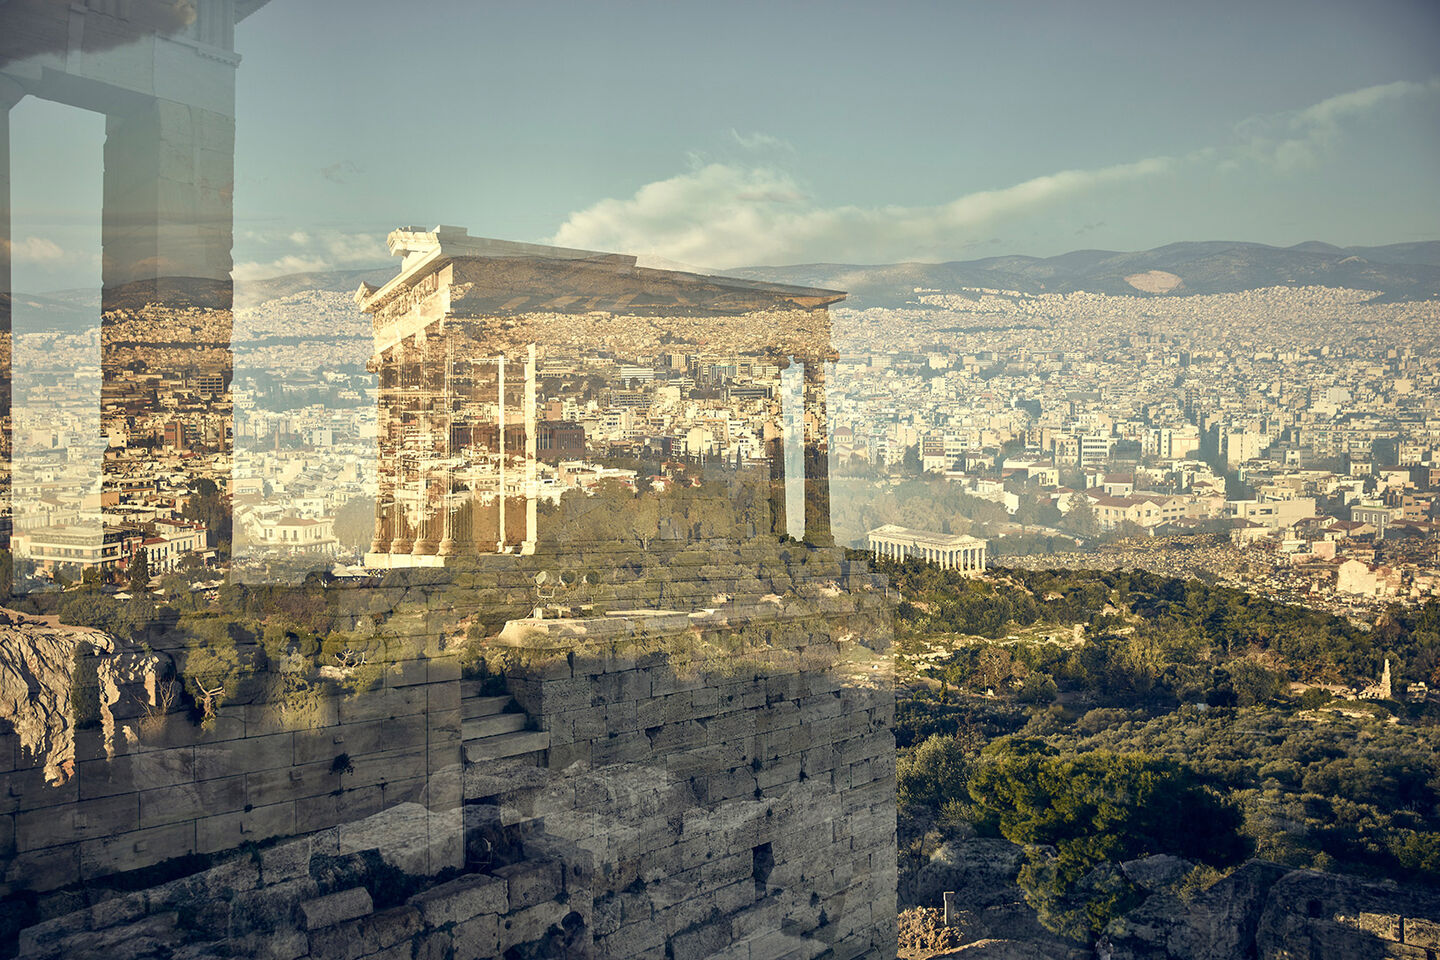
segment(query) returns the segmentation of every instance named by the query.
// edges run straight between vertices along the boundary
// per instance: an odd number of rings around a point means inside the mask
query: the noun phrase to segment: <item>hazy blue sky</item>
[[[1440,3],[1294,0],[1260,3],[515,3],[274,0],[240,27],[235,259],[240,277],[383,260],[383,234],[398,224],[456,223],[482,235],[645,253],[705,266],[837,260],[965,259],[1001,253],[1053,254],[1084,247],[1135,249],[1186,239],[1239,239],[1288,244],[1310,239],[1357,245],[1440,237]],[[16,109],[17,287],[36,289],[74,274],[99,203],[97,119],[29,102]],[[20,132],[42,132],[53,148],[38,151]]]

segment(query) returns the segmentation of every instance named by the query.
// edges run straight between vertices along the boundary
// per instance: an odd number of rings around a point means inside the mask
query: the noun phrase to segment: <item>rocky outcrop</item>
[[[1388,960],[1433,960],[1440,948],[1440,893],[1307,870],[1293,870],[1271,863],[1253,860],[1186,902],[1171,893],[1157,893],[1130,914],[1111,923],[1096,955],[1107,960],[1287,960]]]
[[[965,944],[934,956],[960,960],[1025,960],[1079,956],[1101,960],[1436,960],[1440,957],[1440,891],[1287,867],[1259,860],[1248,862],[1206,889],[1186,891],[1193,864],[1172,856],[1158,855],[1111,866],[1148,896],[1140,906],[1112,921],[1091,952],[1060,940],[1040,926],[1015,880],[1024,856],[1021,848],[1003,840],[972,838],[947,841],[909,880],[910,892],[923,904],[937,907],[948,900],[952,922]]]
[[[60,625],[55,621],[0,608],[0,719],[12,724],[24,750],[32,757],[43,758],[45,780],[53,785],[65,782],[74,772],[74,708],[72,702],[72,677],[78,650],[86,646],[101,654],[115,651],[114,639],[100,631]]]
[[[969,943],[953,951],[934,957],[930,960],[1071,960],[1071,958],[1088,957],[1089,951],[1067,948],[1050,943],[1004,939],[991,939],[987,938]]]
[[[944,891],[954,891],[963,909],[974,911],[1024,900],[1015,880],[1024,860],[1023,849],[1002,838],[977,838],[950,840],[937,849],[913,877],[910,890],[901,892],[904,901],[922,905],[940,905]]]
[[[1171,892],[1154,893],[1138,908],[1112,922],[1106,932],[1110,945],[1110,960],[1140,960],[1144,958],[1185,958],[1189,960],[1235,960],[1254,956],[1255,931],[1272,886],[1287,872],[1282,866],[1253,860],[1187,902]]]
[[[1287,960],[1291,957],[1305,957],[1311,960],[1350,960],[1354,958],[1387,958],[1428,960],[1440,953],[1440,893],[1402,886],[1391,882],[1373,883],[1345,876],[1302,870],[1289,873],[1274,885],[1260,915],[1256,932],[1256,955],[1263,960]]]
[[[35,616],[0,607],[0,720],[11,724],[26,754],[41,761],[46,782],[52,785],[64,784],[74,774],[76,701],[92,696],[109,754],[117,729],[117,705],[127,696],[153,706],[165,700],[169,694],[164,678],[173,670],[167,656],[132,648],[103,631],[59,623],[55,618]],[[95,690],[74,690],[76,662],[93,656]]]
[[[966,957],[1030,956],[1026,953],[1006,953],[1002,951],[1039,949],[1045,958],[1064,957],[1068,949],[1040,924],[1033,909],[1025,900],[1016,878],[1024,861],[1024,849],[1003,839],[971,837],[951,840],[940,847],[909,881],[909,893],[921,904],[941,905],[949,892],[950,913],[969,949],[983,943],[990,953],[955,954]]]

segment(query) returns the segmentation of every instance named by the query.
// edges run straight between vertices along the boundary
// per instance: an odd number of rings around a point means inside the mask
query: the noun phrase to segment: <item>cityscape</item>
[[[1038,33],[1008,11],[848,8],[825,24],[787,4],[720,22],[687,5],[646,8],[646,25],[576,6],[571,38],[536,9],[446,8],[447,30],[385,6],[258,0],[0,2],[0,957],[34,960],[543,960],[942,960],[1434,960],[1440,953],[1440,277],[1437,19],[1423,4],[1388,0],[1384,18],[1327,2],[1333,21],[1293,36],[1294,3],[1230,31],[1189,10],[1103,28],[1055,5]],[[1068,83],[1104,99],[1122,78],[1141,122],[1059,96]],[[792,42],[806,31],[841,54],[798,70]],[[1203,94],[1174,80],[1218,54],[1229,67]],[[1008,78],[1003,93],[954,99],[977,69]],[[777,91],[811,91],[813,117],[776,109]],[[1344,40],[1355,61],[1339,66],[1314,52]],[[666,173],[662,152],[683,147],[686,167]],[[981,22],[1014,43],[979,43]]]

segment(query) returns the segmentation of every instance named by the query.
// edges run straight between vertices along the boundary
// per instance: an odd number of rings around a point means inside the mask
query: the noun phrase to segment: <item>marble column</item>
[[[526,525],[525,540],[521,548],[522,554],[533,554],[536,550],[538,534],[537,494],[538,474],[538,435],[536,386],[537,370],[537,344],[530,343],[525,360],[524,411],[525,445],[525,499]]]
[[[503,553],[507,551],[507,530],[506,517],[508,510],[508,496],[506,462],[507,455],[506,444],[507,411],[506,398],[506,359],[503,353],[497,356],[497,376],[498,436],[497,444],[498,480],[497,506],[498,510],[498,529],[497,552]]]
[[[410,553],[415,543],[409,520],[406,501],[410,499],[410,485],[413,479],[411,457],[406,447],[403,425],[412,409],[414,392],[412,350],[398,345],[395,349],[395,388],[392,408],[397,426],[397,435],[391,438],[394,452],[393,459],[394,493],[391,506],[391,530],[393,535],[388,552],[395,555]]]
[[[8,548],[13,525],[12,490],[11,475],[13,450],[11,429],[12,397],[13,392],[12,375],[11,204],[9,112],[26,94],[19,84],[8,78],[0,77],[0,545]],[[0,583],[0,591],[10,592],[11,583]]]
[[[772,422],[765,425],[767,435],[764,440],[766,456],[769,462],[769,484],[768,497],[771,521],[771,534],[778,538],[785,537],[788,533],[786,498],[786,487],[784,401],[784,371],[789,362],[783,358],[770,358],[779,369],[774,382],[774,391],[771,406]]]
[[[811,358],[802,363],[802,403],[804,458],[804,538],[808,543],[823,546],[833,545],[829,472],[828,417],[825,388],[825,368],[823,359]]]

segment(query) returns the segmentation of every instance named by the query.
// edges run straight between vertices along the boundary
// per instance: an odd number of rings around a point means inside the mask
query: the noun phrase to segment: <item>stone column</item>
[[[392,517],[391,528],[393,535],[388,552],[393,555],[408,554],[413,549],[414,541],[407,515],[408,488],[411,478],[405,439],[403,433],[391,440],[393,466],[392,471],[394,492],[391,503]],[[395,421],[402,423],[413,402],[412,361],[412,348],[397,346],[395,350],[395,388],[391,407]]]
[[[823,360],[815,358],[802,363],[803,376],[802,413],[803,418],[805,519],[804,536],[808,543],[823,546],[833,545],[829,475],[828,416],[825,392],[825,369]]]
[[[506,462],[506,359],[503,353],[497,356],[498,450],[498,531],[497,552],[504,553],[507,549],[507,532],[506,521],[508,492],[507,485]]]
[[[771,535],[779,538],[788,535],[786,488],[784,401],[784,370],[788,365],[788,360],[780,358],[775,362],[778,368],[772,405],[773,422],[766,425],[765,452],[770,467],[768,496],[771,520]]]
[[[438,551],[443,520],[434,505],[437,482],[437,455],[444,449],[444,443],[436,444],[438,424],[437,397],[443,405],[445,390],[443,363],[437,364],[435,340],[427,337],[422,345],[417,341],[415,406],[419,426],[416,459],[418,514],[419,522],[412,554],[419,556],[435,555]]]
[[[137,339],[143,337],[142,354],[153,367],[180,371],[183,375],[217,379],[221,385],[196,416],[207,426],[214,449],[227,459],[232,450],[224,424],[231,421],[230,386],[233,372],[231,259],[234,132],[233,101],[233,63],[215,62],[215,67],[227,76],[228,96],[211,97],[210,108],[156,97],[116,93],[101,105],[106,115],[102,214],[101,423],[124,417],[136,394],[128,366]],[[200,310],[197,324],[138,324],[134,311],[150,303],[172,310]],[[166,78],[176,91],[205,90],[212,68],[196,60],[197,75]],[[210,469],[199,460],[181,469]],[[102,467],[108,481],[113,465]]]
[[[223,307],[228,309],[231,267],[234,117],[224,113],[162,99],[127,101],[107,113],[104,155],[104,206],[102,222],[103,286],[108,292],[138,281],[155,286],[163,302],[170,295],[193,291],[195,277],[223,288]]]
[[[444,434],[441,445],[441,454],[444,460],[440,509],[442,520],[441,538],[437,548],[437,554],[443,557],[453,556],[456,552],[454,521],[453,488],[454,429],[453,416],[455,401],[453,382],[453,344],[447,338],[444,351],[440,419]]]
[[[537,400],[536,396],[537,356],[536,344],[530,343],[525,361],[525,377],[524,394],[526,533],[521,552],[527,555],[535,553],[538,537],[537,500],[538,466],[537,462],[538,448]]]
[[[0,545],[8,548],[13,527],[12,488],[11,479],[13,449],[10,423],[11,419],[13,390],[12,351],[11,201],[9,112],[26,94],[19,84],[7,77],[0,77]],[[0,592],[9,593],[11,583],[0,583]]]
[[[392,445],[388,440],[390,410],[394,380],[393,357],[383,352],[372,357],[370,365],[376,374],[377,390],[377,426],[376,455],[377,489],[374,504],[374,519],[369,553],[378,554],[386,552],[393,537],[390,527],[390,503],[393,498]]]

